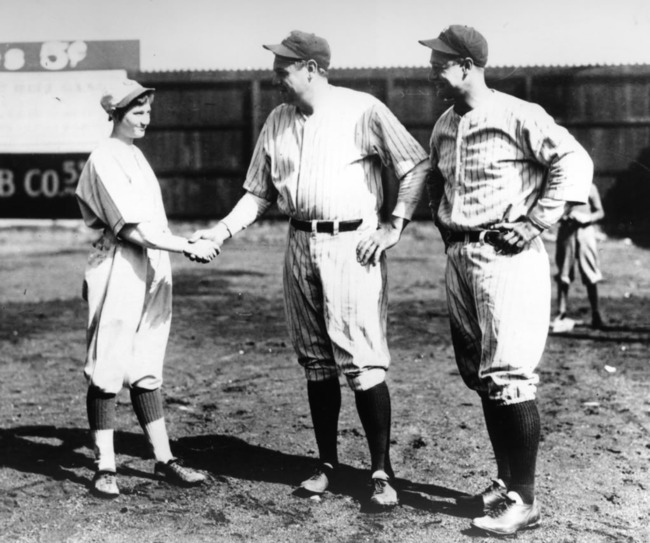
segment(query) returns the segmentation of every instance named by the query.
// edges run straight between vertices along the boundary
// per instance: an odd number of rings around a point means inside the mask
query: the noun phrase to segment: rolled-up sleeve
[[[276,201],[277,195],[277,191],[272,182],[271,177],[271,160],[266,148],[272,143],[270,135],[271,131],[270,126],[274,120],[272,114],[264,125],[257,140],[248,170],[244,184],[244,189],[254,195],[270,202]]]
[[[117,235],[126,224],[134,224],[152,220],[155,216],[148,196],[142,192],[137,184],[133,184],[120,164],[107,153],[93,153],[82,173],[77,191],[77,196],[81,204],[81,209],[87,224],[93,222],[92,216],[109,228]]]

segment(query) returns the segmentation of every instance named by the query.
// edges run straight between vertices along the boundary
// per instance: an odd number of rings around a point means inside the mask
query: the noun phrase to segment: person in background
[[[87,414],[92,435],[97,467],[91,489],[99,497],[112,498],[119,496],[113,440],[115,421],[116,394],[125,386],[129,389],[133,408],[152,449],[155,460],[154,472],[173,484],[196,485],[207,480],[204,474],[184,466],[171,452],[164,416],[161,390],[164,357],[170,328],[172,309],[172,281],[169,252],[182,253],[194,261],[209,262],[219,253],[212,243],[204,240],[193,243],[170,232],[157,179],[149,164],[133,141],[144,137],[150,119],[154,91],[128,79],[118,82],[101,97],[101,105],[113,123],[111,136],[92,152],[81,174],[76,193],[82,216],[87,226],[102,232],[90,254],[85,273],[83,294],[89,309],[86,358],[84,372],[89,385],[87,393]]]
[[[594,329],[604,328],[604,324],[599,307],[598,284],[603,278],[600,267],[595,229],[594,224],[603,219],[605,215],[597,187],[592,183],[588,201],[585,205],[569,206],[560,221],[557,234],[555,259],[558,272],[557,277],[557,291],[558,313],[554,321],[555,325],[567,318],[568,295],[570,286],[574,279],[576,264],[586,289],[591,309],[591,324]]]

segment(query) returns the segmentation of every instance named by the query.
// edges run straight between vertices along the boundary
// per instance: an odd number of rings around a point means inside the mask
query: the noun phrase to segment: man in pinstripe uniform
[[[380,506],[394,506],[399,500],[391,482],[393,475],[389,458],[391,404],[385,377],[390,358],[386,338],[387,296],[385,251],[397,243],[420,197],[427,168],[426,153],[382,102],[367,94],[328,84],[330,50],[326,39],[295,30],[280,44],[263,46],[274,53],[274,82],[279,85],[286,102],[273,110],[264,124],[243,186],[247,191],[229,214],[212,229],[194,234],[214,241],[218,245],[256,220],[274,202],[291,219],[284,269],[285,306],[292,343],[306,375],[308,396],[320,459],[316,473],[300,485],[306,491],[318,494],[325,492],[338,469],[337,432],[341,395],[337,372],[343,373],[355,395],[356,405],[370,448],[373,491],[371,502]],[[398,197],[389,223],[378,222],[382,200],[381,164],[391,167],[399,181]]]
[[[452,24],[436,38],[419,42],[431,49],[431,73],[438,97],[454,103],[437,121],[431,137],[431,171],[427,181],[434,218],[445,241],[447,256],[446,287],[456,361],[465,383],[480,394],[487,428],[497,462],[497,479],[482,493],[457,499],[460,505],[479,506],[485,515],[472,519],[473,526],[501,536],[540,525],[540,513],[534,491],[535,469],[540,431],[540,420],[535,398],[538,379],[535,369],[543,353],[549,326],[551,294],[549,260],[539,235],[562,217],[566,204],[587,202],[593,169],[591,159],[574,138],[538,106],[492,90],[486,85],[484,70],[487,60],[487,41],[474,28]]]

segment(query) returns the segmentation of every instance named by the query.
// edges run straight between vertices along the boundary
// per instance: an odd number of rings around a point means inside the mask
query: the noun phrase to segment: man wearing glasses
[[[484,492],[457,499],[459,505],[478,508],[483,515],[473,519],[472,525],[491,534],[505,535],[540,525],[540,511],[535,495],[535,470],[540,434],[540,420],[535,396],[539,378],[535,371],[544,350],[549,324],[551,294],[549,260],[540,235],[562,217],[566,205],[587,202],[593,171],[592,160],[568,131],[558,125],[541,107],[488,88],[484,77],[489,50],[485,38],[472,27],[453,25],[443,30],[437,38],[419,41],[431,50],[431,76],[438,97],[453,103],[435,124],[430,142],[431,171],[427,183],[434,220],[444,238],[447,254],[446,287],[455,357],[465,384],[479,394],[498,469],[496,478]]]

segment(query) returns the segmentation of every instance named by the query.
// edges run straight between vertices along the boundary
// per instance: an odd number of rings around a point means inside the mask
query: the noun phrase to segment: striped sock
[[[170,448],[169,440],[164,419],[162,395],[160,389],[150,390],[134,387],[130,392],[133,408],[140,424],[148,440],[154,455],[157,461],[167,462],[173,458]]]
[[[106,430],[113,429],[115,425],[115,416],[116,394],[103,392],[98,388],[94,386],[90,386],[87,392],[86,403],[89,425],[91,430]]]
[[[151,390],[134,387],[130,391],[132,405],[139,422],[142,427],[151,422],[164,417],[163,408],[162,395],[160,389]]]

